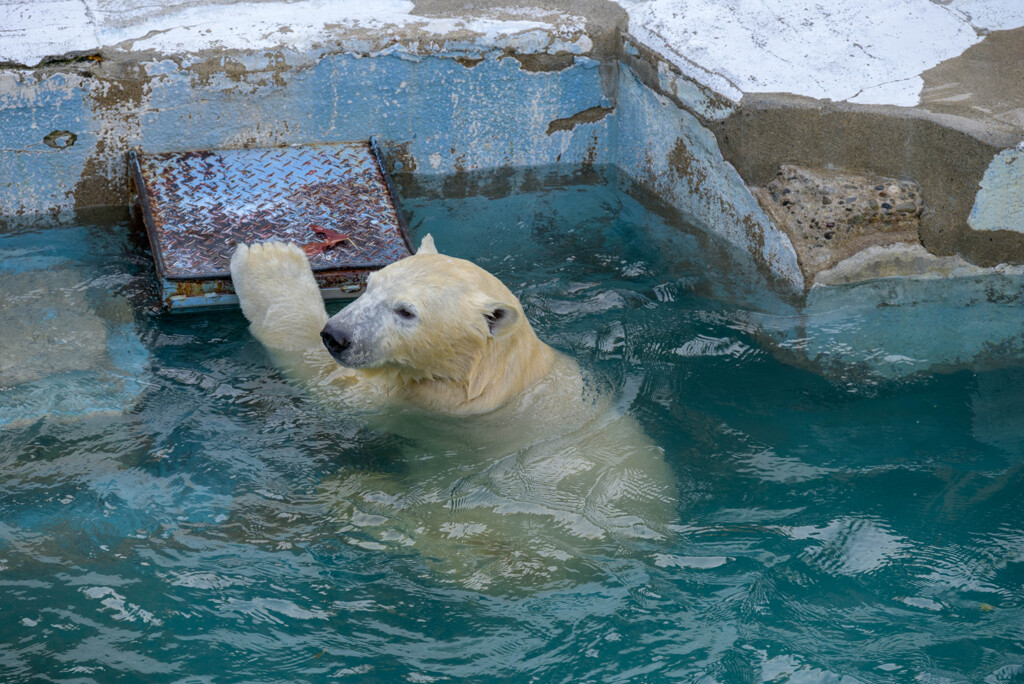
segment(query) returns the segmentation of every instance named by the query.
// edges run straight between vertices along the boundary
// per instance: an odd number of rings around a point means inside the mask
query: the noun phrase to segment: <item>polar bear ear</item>
[[[428,233],[423,238],[417,251],[417,254],[438,254],[432,235]]]
[[[517,329],[521,322],[522,318],[517,309],[511,306],[497,302],[491,302],[484,308],[484,315],[491,336],[497,338],[503,337]]]

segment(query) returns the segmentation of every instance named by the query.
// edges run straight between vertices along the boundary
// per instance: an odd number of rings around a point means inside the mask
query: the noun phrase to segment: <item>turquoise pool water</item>
[[[1012,340],[973,356],[963,344],[986,319],[1021,328],[1020,283],[1006,277],[959,284],[949,294],[910,302],[913,286],[879,307],[876,288],[802,316],[741,255],[635,199],[611,174],[566,178],[531,170],[519,176],[452,179],[428,187],[405,181],[405,203],[416,236],[432,232],[442,252],[473,259],[502,278],[521,299],[540,336],[602,377],[663,452],[678,493],[671,539],[595,545],[581,559],[591,574],[524,587],[511,582],[475,592],[443,576],[419,555],[351,544],[324,503],[321,485],[346,469],[402,477],[406,439],[370,426],[363,417],[320,406],[276,371],[236,311],[167,317],[150,311],[155,289],[148,255],[120,212],[85,215],[72,224],[30,223],[0,231],[0,681],[125,682],[515,681],[520,682],[1024,682],[1024,366]],[[973,287],[993,294],[962,307]]]

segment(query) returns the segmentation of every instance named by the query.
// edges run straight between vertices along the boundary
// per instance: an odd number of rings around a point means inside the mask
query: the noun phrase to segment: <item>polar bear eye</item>
[[[394,311],[401,319],[410,320],[415,318],[416,314],[409,308],[405,306],[399,306],[394,309]]]

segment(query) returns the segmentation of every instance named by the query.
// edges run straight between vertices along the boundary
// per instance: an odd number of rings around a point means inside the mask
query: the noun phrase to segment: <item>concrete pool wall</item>
[[[851,31],[849,10],[732,0],[579,1],[510,3],[381,2],[369,10],[357,3],[299,2],[176,2],[155,10],[120,0],[3,1],[0,27],[0,215],[51,213],[130,200],[124,153],[288,144],[379,136],[390,149],[396,170],[426,175],[517,166],[611,164],[706,228],[745,248],[785,286],[800,292],[814,284],[851,282],[887,274],[917,276],[1024,263],[1024,174],[1019,170],[1024,126],[1023,11],[980,0],[871,2],[860,9],[862,19],[885,9],[886,22]],[[857,209],[843,233],[826,216],[782,210],[778,183],[799,182],[806,196],[831,193],[836,170],[872,209]],[[899,217],[885,199],[866,196],[897,181],[911,183],[915,199]]]

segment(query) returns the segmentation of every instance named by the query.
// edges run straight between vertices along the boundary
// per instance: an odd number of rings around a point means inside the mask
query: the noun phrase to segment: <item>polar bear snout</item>
[[[343,361],[344,352],[352,346],[352,340],[350,335],[339,326],[332,321],[328,321],[320,334],[322,340],[329,353],[340,363]]]

